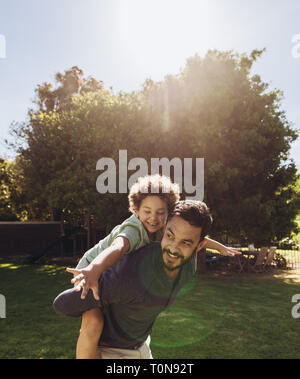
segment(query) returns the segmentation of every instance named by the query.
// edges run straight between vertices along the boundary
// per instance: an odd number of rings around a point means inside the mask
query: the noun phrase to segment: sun
[[[180,67],[184,66],[186,59],[196,53],[205,54],[207,50],[215,47],[221,20],[218,20],[218,13],[215,9],[215,3],[201,0],[130,0],[116,3],[112,18],[111,36],[112,48],[117,51],[120,58],[120,63],[130,76],[134,76],[142,73],[154,80],[161,80],[165,75],[178,73]]]

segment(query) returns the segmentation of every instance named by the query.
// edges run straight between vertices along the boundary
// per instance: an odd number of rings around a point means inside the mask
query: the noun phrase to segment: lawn
[[[160,315],[153,329],[151,347],[154,358],[300,358],[299,340],[300,332],[300,318],[296,319],[292,317],[291,312],[293,305],[291,301],[293,295],[300,294],[300,275],[294,272],[276,271],[272,274],[256,274],[224,275],[210,272],[193,284],[186,293],[179,297],[171,308]],[[0,293],[6,297],[6,318],[0,319],[0,358],[74,358],[76,342],[80,325],[80,320],[57,315],[52,308],[52,301],[59,292],[70,287],[69,283],[70,275],[66,273],[63,267],[52,265],[24,265],[0,260]]]

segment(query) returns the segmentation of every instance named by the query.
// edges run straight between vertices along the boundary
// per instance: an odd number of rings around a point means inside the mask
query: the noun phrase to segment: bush
[[[274,262],[276,263],[276,267],[278,268],[285,269],[287,268],[287,262],[286,260],[280,253],[276,252],[274,256]]]

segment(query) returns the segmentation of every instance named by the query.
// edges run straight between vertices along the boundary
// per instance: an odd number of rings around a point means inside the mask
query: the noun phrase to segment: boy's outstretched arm
[[[77,269],[67,268],[66,271],[75,275],[71,282],[73,284],[79,282],[76,287],[76,291],[80,291],[81,287],[83,289],[82,291],[81,298],[84,299],[91,288],[95,299],[99,301],[98,286],[98,281],[101,274],[115,263],[124,256],[125,253],[129,251],[130,245],[128,239],[122,236],[118,236],[109,247],[104,250],[86,267],[82,269]]]
[[[205,238],[206,243],[204,247],[210,249],[219,251],[219,252],[221,255],[230,256],[240,255],[241,254],[240,249],[231,247],[228,247],[214,240],[213,240],[206,237]]]

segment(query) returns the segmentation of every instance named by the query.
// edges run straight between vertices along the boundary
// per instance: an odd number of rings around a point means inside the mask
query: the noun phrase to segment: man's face
[[[193,253],[201,249],[204,242],[199,243],[202,230],[202,228],[190,224],[179,216],[175,216],[167,223],[161,244],[162,250],[162,257],[164,266],[167,271],[173,271],[177,270],[189,260]]]

